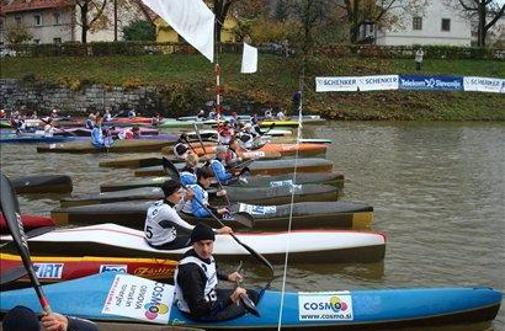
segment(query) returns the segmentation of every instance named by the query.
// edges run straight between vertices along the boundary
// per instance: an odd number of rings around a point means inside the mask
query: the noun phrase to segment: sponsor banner
[[[369,76],[359,77],[357,81],[359,91],[364,91],[385,90],[398,90],[399,86],[399,75],[381,75],[379,76]]]
[[[351,293],[348,291],[341,291],[339,292],[310,292],[308,293],[300,292],[298,301],[299,303],[299,321],[303,322],[320,321],[352,321],[354,318]]]
[[[162,324],[167,324],[169,319],[171,306],[173,301],[174,287],[169,285],[126,274],[117,274],[112,284],[103,306],[102,313],[107,314],[127,317],[138,320]]]
[[[457,76],[425,76],[403,75],[399,75],[399,89],[406,90],[414,90],[437,91],[463,91],[463,77]]]
[[[38,278],[43,279],[61,279],[62,277],[64,265],[63,263],[35,263],[33,264],[34,270]]]
[[[354,77],[350,76],[348,77],[316,77],[316,92],[330,92],[334,91],[343,92],[352,92],[358,90],[358,81],[359,77]]]
[[[107,272],[111,272],[128,273],[128,266],[126,265],[101,265],[99,271],[99,273]]]
[[[505,79],[494,78],[480,77],[464,77],[464,90],[467,91],[485,92],[496,93],[505,93]]]
[[[252,215],[261,215],[272,214],[276,213],[276,206],[264,206],[252,205],[241,203],[239,205],[239,212],[246,212]]]

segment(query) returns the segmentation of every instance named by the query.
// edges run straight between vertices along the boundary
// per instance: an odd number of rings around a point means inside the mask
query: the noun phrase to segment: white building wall
[[[4,20],[4,28],[2,31],[2,35],[9,28],[17,25],[17,18],[21,19],[21,25],[24,25],[32,36],[31,44],[32,43],[46,44],[55,42],[55,38],[59,38],[61,42],[72,41],[72,32],[71,23],[72,15],[71,10],[67,8],[58,10],[52,9],[33,11],[27,11],[7,14]],[[35,16],[41,16],[41,21],[39,25],[36,24]],[[59,14],[59,22],[56,22],[54,14]]]
[[[469,21],[462,18],[452,9],[445,5],[439,0],[430,0],[430,5],[421,12],[413,14],[403,9],[395,9],[394,14],[399,17],[399,23],[386,29],[377,31],[376,44],[381,45],[438,45],[463,46],[471,46],[471,25]],[[413,16],[418,16],[422,17],[422,30],[413,30]],[[450,19],[450,31],[442,31],[442,19]]]

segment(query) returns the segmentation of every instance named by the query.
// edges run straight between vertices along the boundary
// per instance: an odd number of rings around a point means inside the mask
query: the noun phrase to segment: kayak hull
[[[57,136],[47,137],[43,135],[35,134],[25,134],[18,136],[14,134],[10,134],[6,135],[0,135],[0,143],[60,143],[74,140],[74,137],[61,136]]]
[[[322,203],[318,202],[295,203],[293,207],[292,226],[293,230],[330,228],[335,229],[369,229],[374,217],[372,207],[365,204],[339,201]],[[114,203],[63,208],[59,208],[52,211],[51,216],[58,225],[76,224],[85,225],[99,224],[106,220],[112,223],[137,229],[143,229],[147,210],[152,202],[136,202]],[[254,221],[253,229],[286,230],[288,226],[290,210],[290,205],[275,206],[275,213],[266,213],[262,215],[257,214],[253,215]],[[181,212],[181,217],[192,224],[202,221],[215,228],[221,227],[213,218],[199,219]],[[238,222],[224,220],[224,224],[235,229],[243,229],[243,225]]]
[[[298,159],[284,160],[284,159],[272,161],[262,161],[264,160],[255,161],[250,165],[248,167],[252,175],[268,175],[273,176],[278,175],[293,174],[296,165],[297,173],[305,173],[328,172],[332,170],[333,166],[333,162],[325,159],[316,158],[310,159]],[[150,167],[139,169],[134,172],[134,175],[138,177],[153,176],[164,176],[165,174],[163,167],[159,166]]]
[[[99,164],[100,167],[127,168],[141,168],[145,167],[158,166],[163,164],[162,158],[157,155],[151,156],[144,156],[123,158],[113,159],[114,160],[101,161]],[[243,159],[246,160],[252,159],[267,160],[276,160],[281,158],[281,154],[277,152],[251,152],[245,154]],[[177,158],[174,155],[164,156],[174,163],[181,163],[185,161]],[[215,156],[212,154],[207,154],[200,157],[200,161],[202,161],[213,158]]]
[[[63,175],[35,175],[33,176],[29,176],[17,177],[11,180],[11,181],[17,194],[22,193],[67,193],[72,192],[73,186],[72,180],[69,176]]]
[[[272,187],[276,185],[288,185],[293,182],[293,174],[284,174],[286,175],[268,176],[261,175],[245,177],[247,181],[237,181],[226,186],[241,187]],[[335,172],[330,172],[328,173],[303,173],[297,174],[296,180],[293,184],[318,184],[333,185],[339,188],[343,188],[344,182],[344,178],[343,174]],[[110,192],[130,189],[144,187],[160,187],[167,180],[171,177],[157,177],[155,178],[146,179],[135,181],[130,181],[126,183],[114,183],[104,184],[100,186],[101,192]]]
[[[301,157],[315,156],[320,155],[324,155],[328,147],[324,144],[305,143],[303,144],[289,143],[285,144],[281,143],[268,143],[259,148],[252,151],[261,151],[267,153],[279,153],[283,156],[292,156],[297,154]],[[204,149],[200,147],[195,148],[196,153],[199,155],[203,155],[207,153],[215,152],[216,145],[210,146]],[[173,153],[173,151],[165,150],[164,153]]]
[[[43,216],[27,214],[23,214],[21,217],[21,221],[23,225],[24,230],[27,231],[38,228],[42,227],[53,226],[55,225],[54,221],[51,218]],[[3,215],[4,214],[0,213],[0,233],[9,233],[9,231]]]
[[[113,145],[108,148],[99,148],[95,147],[89,142],[80,142],[63,144],[43,145],[37,146],[37,152],[42,153],[74,153],[78,154],[95,153],[100,153],[107,152],[111,153],[138,152],[146,152],[159,151],[164,147],[169,146],[174,144],[176,140],[171,141],[167,141],[136,139],[131,140],[116,140]]]
[[[238,239],[266,257],[273,263],[284,263],[286,246],[287,241],[297,242],[291,248],[289,254],[290,262],[297,263],[340,262],[345,263],[358,262],[369,263],[382,261],[385,253],[386,239],[381,233],[328,230],[302,231],[237,234]],[[126,257],[141,257],[180,258],[188,248],[168,251],[160,250],[153,248],[146,243],[143,231],[136,230],[113,224],[102,224],[93,226],[67,229],[59,229],[29,239],[30,250],[35,255],[53,255],[80,256],[88,255],[103,256],[105,251],[107,256]],[[235,242],[229,235],[217,235],[215,244],[214,255],[232,261],[251,259],[249,252]],[[0,236],[2,241],[10,240],[10,236]]]
[[[173,282],[173,273],[177,265],[177,261],[165,259],[142,258],[92,257],[93,256],[75,257],[49,256],[31,256],[39,281],[44,284],[71,280],[100,273],[113,271],[126,273],[155,280]],[[17,255],[0,253],[0,269],[3,274],[7,274],[22,265],[21,258]],[[21,284],[29,285],[30,280],[27,275],[17,281],[15,285],[19,286]]]
[[[283,297],[280,292],[267,290],[257,304],[260,318],[247,314],[229,321],[207,323],[191,320],[177,309],[170,298],[166,296],[163,302],[171,308],[167,313],[168,324],[197,327],[212,330],[241,329],[276,329],[281,315],[282,329],[295,330],[303,329],[326,330],[373,330],[385,328],[420,326],[421,327],[491,321],[495,318],[502,300],[502,293],[494,289],[482,287],[466,288],[455,287],[451,288],[410,288],[400,289],[333,291],[329,292],[287,292]],[[132,321],[132,318],[102,313],[108,301],[121,296],[114,290],[118,283],[130,289],[143,279],[110,272],[59,284],[45,286],[44,291],[52,305],[53,309],[63,314],[77,316],[97,321],[124,322]],[[0,292],[0,311],[5,312],[21,303],[37,312],[41,310],[35,292],[31,289]],[[159,283],[146,286],[159,286],[158,291],[172,293],[173,286]],[[85,296],[79,295],[84,289],[87,291]],[[284,309],[280,315],[281,305]]]
[[[150,200],[163,199],[164,195],[160,187],[144,187],[130,190],[90,194],[84,194],[61,199],[61,206],[65,207],[104,203],[120,202],[136,200]],[[228,187],[226,188],[230,202],[245,202],[255,204],[263,204],[272,205],[290,203],[293,195],[293,187],[282,186],[280,187],[246,188],[236,187]],[[337,199],[339,191],[336,187],[328,185],[312,184],[308,184],[295,187],[294,198],[294,202],[311,201],[333,201]],[[210,195],[209,199],[210,205],[223,205],[227,203],[226,198]]]

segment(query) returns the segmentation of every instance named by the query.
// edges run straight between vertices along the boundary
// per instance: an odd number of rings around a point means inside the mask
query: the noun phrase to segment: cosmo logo
[[[108,272],[128,273],[128,269],[127,265],[101,265],[99,271],[99,273]]]
[[[45,279],[61,279],[62,277],[63,270],[64,264],[62,263],[34,263],[34,269],[38,278]]]
[[[145,304],[144,307],[146,309],[145,316],[150,320],[155,320],[159,315],[163,315],[168,313],[169,307],[161,302],[163,297],[163,293],[165,290],[165,285],[161,283],[156,283],[151,294],[151,298],[149,303]]]

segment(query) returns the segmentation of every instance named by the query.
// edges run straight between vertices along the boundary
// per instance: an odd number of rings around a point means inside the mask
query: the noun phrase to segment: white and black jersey
[[[147,242],[153,247],[161,249],[176,249],[189,246],[190,233],[194,227],[182,219],[177,212],[182,205],[174,205],[167,201],[162,200],[156,202],[150,207],[148,209],[145,222],[144,235]]]

